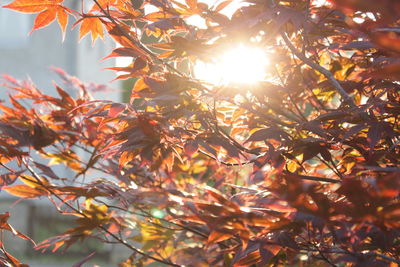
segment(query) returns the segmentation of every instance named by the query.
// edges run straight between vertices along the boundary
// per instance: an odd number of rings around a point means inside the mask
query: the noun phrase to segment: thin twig
[[[77,213],[86,218],[88,218],[88,216],[67,202],[63,200],[60,196],[51,189],[46,186],[41,180],[40,177],[32,168],[26,161],[27,160],[23,159],[23,162],[28,171],[29,171],[36,180],[37,181],[34,181],[28,178],[24,178],[39,185],[48,192],[59,200],[61,201],[72,210]],[[175,264],[165,260],[157,258],[142,251],[141,249],[134,247],[121,238],[117,236],[111,232],[105,227],[101,225],[96,226],[108,234],[120,243],[133,251],[145,257],[147,257],[157,262],[176,267],[181,267],[181,265]]]
[[[205,238],[209,237],[205,234],[198,231],[185,226],[178,223],[172,222],[168,220],[161,218],[157,218],[148,213],[145,214],[145,215],[150,217],[155,218],[159,220],[176,226],[193,233]],[[107,206],[107,207],[119,210],[135,215],[144,216],[144,214],[142,214],[125,209],[124,208],[113,205],[108,204],[103,201],[97,200],[96,198],[96,202],[97,201]],[[165,227],[161,225],[156,223],[151,223],[153,224],[161,227]],[[181,229],[176,229],[166,228],[168,229],[176,231]]]

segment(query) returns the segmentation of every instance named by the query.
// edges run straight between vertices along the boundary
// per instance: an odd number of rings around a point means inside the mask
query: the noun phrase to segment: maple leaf
[[[60,5],[57,9],[57,20],[60,27],[63,33],[64,36],[66,29],[66,28],[68,24],[68,14],[65,8],[61,6]]]
[[[74,26],[78,23],[82,23],[80,27],[79,34],[79,39],[81,39],[86,35],[91,32],[92,42],[93,44],[99,36],[101,38],[103,39],[104,33],[102,25],[100,18],[92,17],[85,17],[75,22]]]
[[[55,7],[56,6],[63,2],[63,0],[17,0],[13,2],[2,7],[2,8],[6,8],[10,9],[24,13],[37,13],[49,8]]]
[[[93,11],[101,11],[101,9],[107,9],[111,6],[114,6],[116,2],[116,0],[98,0],[93,6],[90,10],[90,12]],[[99,3],[100,7],[98,5]]]
[[[52,7],[43,11],[36,16],[33,27],[31,31],[31,33],[36,30],[41,28],[45,27],[55,20],[57,15],[57,7]]]
[[[59,25],[64,36],[66,28],[68,21],[68,13],[71,13],[68,9],[61,5],[63,0],[17,0],[2,7],[25,13],[36,13],[41,12],[36,16],[33,27],[30,33],[36,30],[47,26],[53,22],[57,18]]]

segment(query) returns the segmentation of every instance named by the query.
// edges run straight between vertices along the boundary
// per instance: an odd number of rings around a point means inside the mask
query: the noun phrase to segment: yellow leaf
[[[286,166],[288,171],[293,172],[295,172],[297,169],[297,163],[294,161],[290,161],[292,160],[288,161],[287,165]]]

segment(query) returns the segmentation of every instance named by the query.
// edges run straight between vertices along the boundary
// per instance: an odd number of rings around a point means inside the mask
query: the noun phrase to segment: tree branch
[[[23,161],[24,164],[27,169],[35,179],[37,181],[34,181],[26,177],[23,178],[26,179],[39,185],[75,212],[86,218],[88,218],[88,216],[84,213],[70,204],[70,203],[66,202],[56,193],[51,189],[46,186],[41,180],[39,175],[32,168],[27,162],[24,158]],[[144,252],[140,249],[135,247],[128,243],[124,240],[111,232],[105,227],[101,225],[96,226],[108,234],[120,243],[133,251],[143,256],[153,260],[157,262],[165,264],[169,266],[180,267],[182,266],[177,264],[176,264],[169,262],[169,261],[157,258]]]
[[[332,85],[341,96],[344,102],[348,104],[351,108],[355,108],[357,107],[354,102],[353,100],[340,84],[335,78],[331,72],[323,67],[317,64],[310,59],[308,58],[297,49],[295,47],[291,42],[285,33],[282,32],[281,35],[285,43],[294,55],[305,63],[305,64],[309,66],[320,73],[325,76]]]
[[[101,6],[97,0],[93,0],[98,7],[105,16],[105,17],[109,19],[126,38],[133,43],[137,45],[140,49],[144,50],[147,54],[149,54],[152,59],[159,62],[160,63],[165,66],[169,69],[181,76],[184,77],[185,75],[174,67],[169,64],[165,62],[161,59],[157,57],[157,56],[138,40],[134,38],[124,30],[112,16]]]
[[[315,176],[310,176],[302,175],[294,173],[288,171],[284,171],[285,174],[296,176],[298,178],[304,180],[317,181],[321,182],[334,183],[340,183],[341,181],[337,179],[328,178]]]

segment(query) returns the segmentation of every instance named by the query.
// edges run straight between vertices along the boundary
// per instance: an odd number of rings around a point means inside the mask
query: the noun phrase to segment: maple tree
[[[84,83],[60,70],[56,70],[74,92],[70,94],[56,84],[58,97],[46,95],[31,83],[4,76],[4,84],[12,93],[9,99],[11,105],[1,104],[0,137],[0,162],[6,173],[1,176],[2,190],[22,198],[47,197],[61,213],[76,216],[76,226],[34,246],[39,250],[64,250],[80,240],[92,237],[106,243],[117,243],[133,251],[120,266],[142,266],[153,263],[175,266],[274,266],[282,264],[299,264],[303,261],[328,266],[393,266],[400,263],[399,141],[400,87],[400,40],[399,33],[400,5],[398,1],[344,0],[320,1],[292,0],[280,1],[246,0],[229,16],[222,12],[236,1],[227,0],[211,5],[195,0],[151,0],[137,1],[115,0],[95,0],[90,10],[71,10],[60,0],[16,0],[2,7],[26,13],[38,13],[32,31],[44,27],[57,20],[64,34],[70,17],[75,19],[74,27],[79,27],[80,39],[89,33],[94,41],[108,33],[119,45],[108,57],[132,57],[133,62],[130,66],[110,68],[120,73],[117,79],[137,78],[128,104],[93,99]],[[264,80],[248,84],[241,83],[215,84],[197,78],[192,66],[197,61],[212,62],[231,43],[251,45],[271,52]],[[60,177],[47,162],[66,164],[75,173],[75,177]],[[20,262],[7,252],[1,242],[1,263],[21,266]],[[12,232],[22,238],[30,239],[7,224],[8,213],[0,216],[0,229]],[[207,27],[198,27],[187,22],[191,16],[200,16]],[[152,6],[154,10],[145,13],[145,6]],[[90,173],[95,178],[85,180]]]

